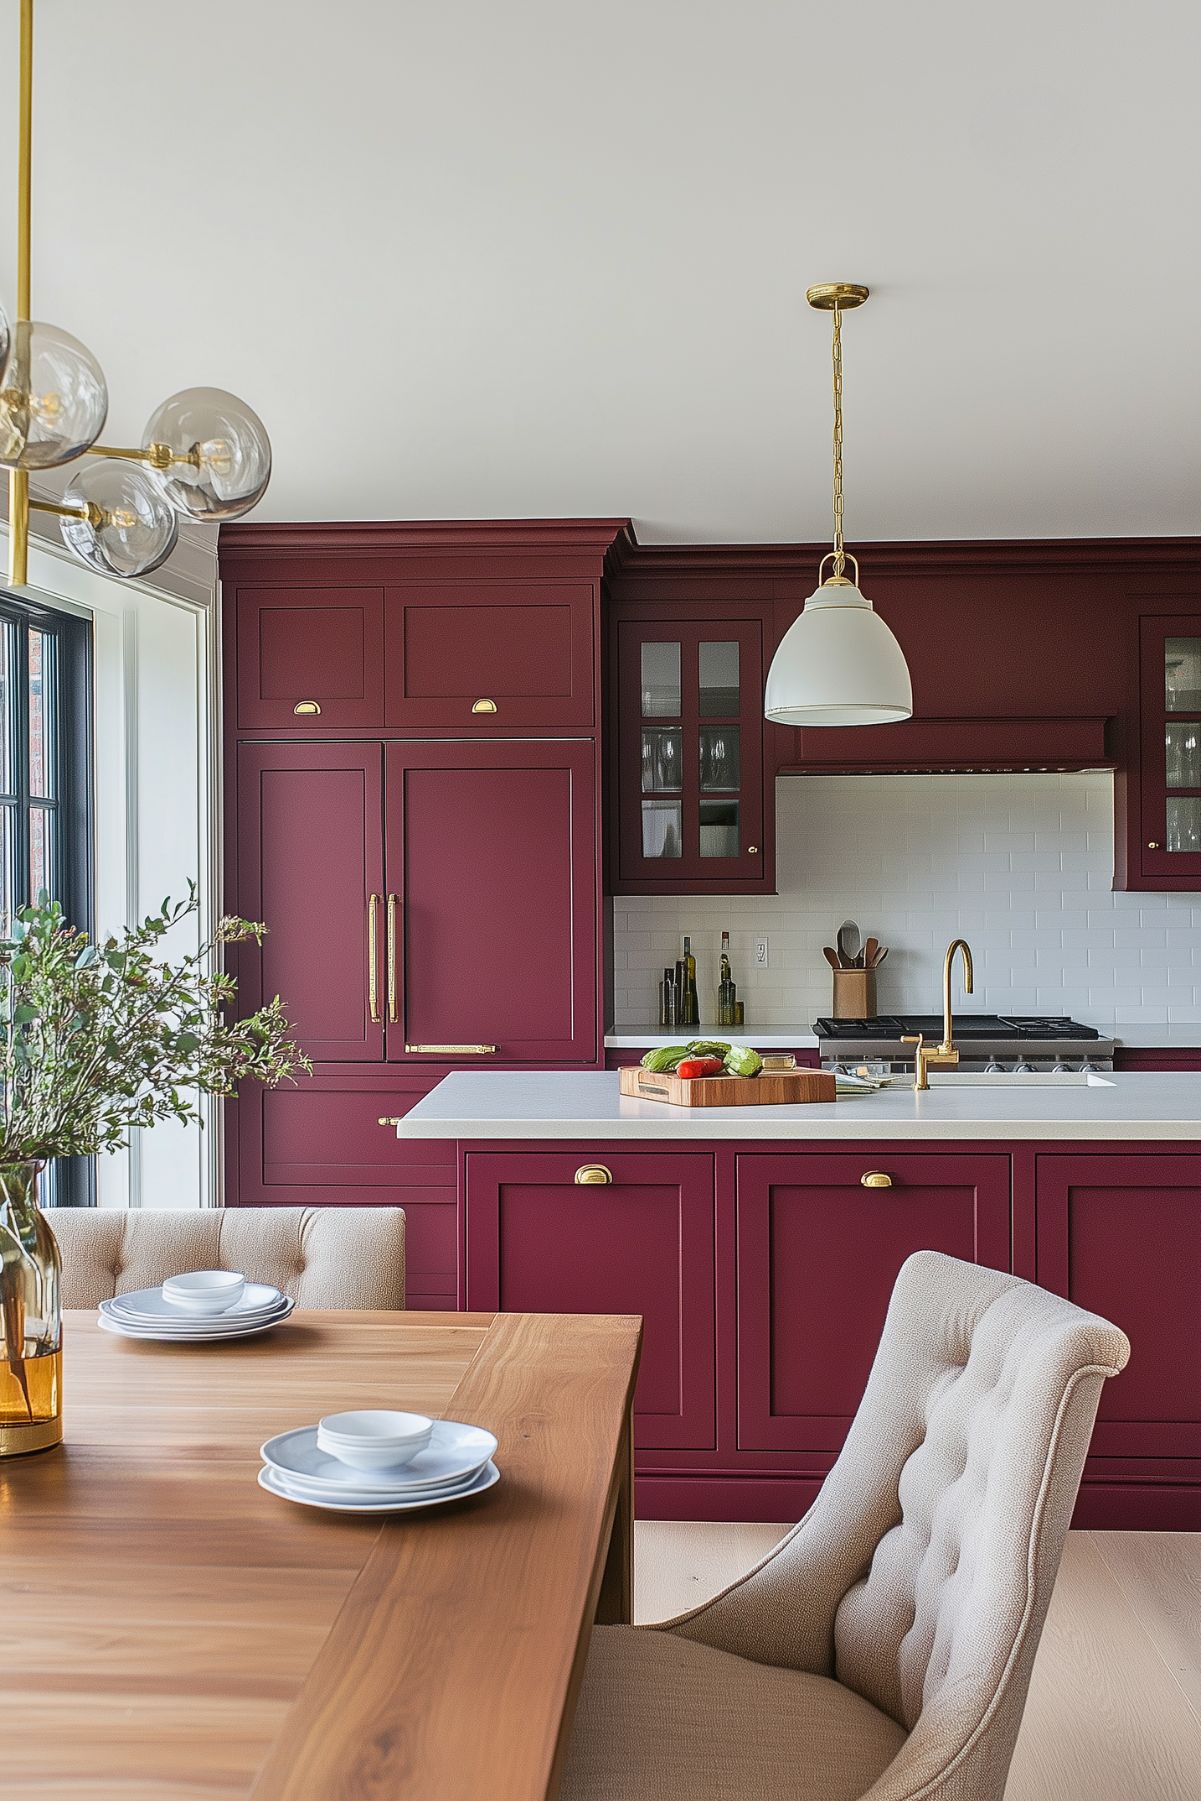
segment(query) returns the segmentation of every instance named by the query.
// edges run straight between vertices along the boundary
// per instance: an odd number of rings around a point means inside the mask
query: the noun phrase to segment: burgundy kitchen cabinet
[[[315,1062],[373,1062],[385,1057],[385,1030],[380,987],[384,878],[382,807],[382,750],[378,744],[243,744],[237,750],[235,911],[269,926],[261,949],[245,943],[231,954],[243,1005],[250,1011],[281,994],[302,1047]]]
[[[1173,1048],[1125,1047],[1118,1045],[1114,1054],[1114,1069],[1125,1072],[1201,1072],[1201,1047],[1190,1049]]]
[[[715,1210],[713,1157],[695,1152],[605,1151],[603,1165],[610,1179],[600,1185],[579,1185],[576,1171],[593,1161],[567,1152],[520,1150],[493,1153],[469,1151],[466,1157],[466,1296],[469,1309],[642,1314],[644,1334],[635,1408],[635,1441],[642,1449],[709,1449],[715,1444]]]
[[[1087,1475],[1092,1484],[1105,1474],[1130,1481],[1142,1474],[1197,1483],[1201,1473],[1201,1154],[1164,1154],[1142,1149],[1136,1155],[1110,1150],[1098,1155],[1041,1153],[1036,1160],[1038,1283],[1113,1321],[1127,1333],[1133,1350],[1126,1371],[1104,1386]],[[1201,1525],[1201,1507],[1195,1487],[1188,1498],[1193,1529]]]
[[[236,717],[238,729],[305,728],[319,734],[356,729],[379,730],[384,718],[384,592],[379,586],[285,584],[235,586],[231,599],[236,623]]]
[[[386,754],[387,921],[386,1002],[389,1057],[542,1064],[595,1063],[598,1055],[598,943],[599,887],[593,746],[585,741],[390,742]]]
[[[408,733],[436,729],[472,734],[547,728],[590,729],[594,722],[595,643],[598,599],[594,585],[499,582],[460,585],[442,583],[389,588],[386,593],[384,651],[386,729]]]
[[[766,768],[762,700],[765,669],[764,620],[753,615],[718,617],[645,616],[645,609],[615,608],[612,662],[615,684],[615,794],[611,884],[618,893],[706,893],[771,892],[774,884],[774,796]]]
[[[312,1077],[270,1091],[249,1083],[229,1112],[229,1134],[235,1146],[236,1204],[262,1206],[402,1205],[406,1214],[406,1288],[409,1307],[454,1309],[458,1304],[459,1238],[454,1148],[451,1144],[424,1140],[398,1141],[391,1126],[380,1123],[405,1115],[440,1079],[442,1071],[396,1072],[324,1065]]]
[[[1139,713],[1137,733],[1131,733],[1130,764],[1123,781],[1127,807],[1125,886],[1133,889],[1201,890],[1201,600],[1194,611],[1145,615],[1140,622],[1139,661]]]
[[[836,1454],[862,1397],[897,1272],[909,1253],[926,1247],[1007,1271],[1011,1266],[1010,1161],[1004,1153],[829,1154],[814,1151],[791,1154],[740,1154],[737,1160],[738,1442],[740,1450]],[[868,1174],[886,1175],[890,1186],[864,1186]]]

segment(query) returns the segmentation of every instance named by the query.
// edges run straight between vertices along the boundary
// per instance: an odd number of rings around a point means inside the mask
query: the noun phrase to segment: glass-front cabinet
[[[1143,875],[1159,885],[1201,889],[1201,614],[1152,617],[1142,620],[1141,665],[1141,814],[1142,842],[1138,864]]]
[[[629,617],[617,621],[617,813],[615,886],[619,892],[730,892],[770,889],[774,878],[770,846],[765,840],[764,723],[762,715],[763,625],[758,619],[651,620]]]

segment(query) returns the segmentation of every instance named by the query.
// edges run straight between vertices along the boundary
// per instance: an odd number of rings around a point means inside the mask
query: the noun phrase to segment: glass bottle
[[[660,1007],[659,1022],[661,1029],[674,1030],[677,1023],[677,1006],[674,968],[665,968],[662,981],[659,987]]]
[[[697,985],[696,960],[691,951],[690,937],[686,934],[683,939],[683,963],[685,975],[685,998],[686,1017],[684,1023],[695,1025],[699,1023],[699,997]]]
[[[48,1448],[61,1441],[62,1354],[59,1250],[50,1224],[36,1204],[40,1162],[0,1166],[0,1459]]]
[[[729,954],[729,931],[723,931],[721,937],[721,951],[718,994],[718,1010],[717,1017],[719,1025],[730,1027],[736,1023],[736,986],[733,980]]]

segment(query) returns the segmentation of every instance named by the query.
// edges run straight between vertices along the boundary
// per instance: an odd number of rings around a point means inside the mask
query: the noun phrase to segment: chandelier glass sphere
[[[175,394],[153,412],[142,445],[128,448],[99,444],[108,409],[107,384],[96,359],[78,339],[58,327],[30,319],[33,0],[20,0],[17,291],[14,323],[0,311],[0,466],[9,469],[9,582],[19,588],[27,582],[29,509],[57,514],[64,543],[82,561],[105,575],[128,579],[148,574],[171,554],[181,518],[213,522],[239,517],[260,501],[271,474],[271,446],[261,419],[243,401],[218,388],[191,388]],[[74,473],[61,502],[29,494],[30,472],[70,465],[82,458],[96,459]]]

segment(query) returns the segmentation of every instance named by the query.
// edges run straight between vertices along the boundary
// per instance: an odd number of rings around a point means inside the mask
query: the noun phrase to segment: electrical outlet
[[[756,968],[765,969],[769,966],[769,939],[765,936],[754,938],[754,963]]]

